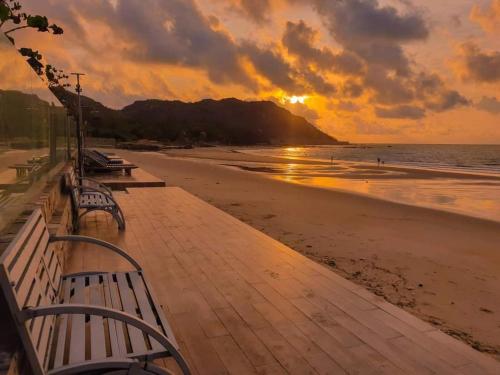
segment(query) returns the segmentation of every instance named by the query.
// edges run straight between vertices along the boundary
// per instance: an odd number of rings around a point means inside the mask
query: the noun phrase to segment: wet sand
[[[342,191],[328,190],[263,177],[263,175],[225,166],[224,164],[240,165],[244,163],[291,163],[287,160],[243,154],[226,149],[170,150],[167,155],[158,153],[141,153],[118,150],[119,154],[149,172],[166,180],[168,185],[181,187],[284,243],[299,252],[331,268],[336,272],[368,289],[482,351],[490,353],[500,360],[500,223],[436,210],[394,203]],[[389,173],[419,173],[421,178],[429,178],[437,172],[415,171],[392,171],[387,167]]]

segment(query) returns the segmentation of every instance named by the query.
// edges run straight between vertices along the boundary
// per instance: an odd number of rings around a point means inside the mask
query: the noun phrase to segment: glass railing
[[[74,142],[74,123],[65,109],[49,89],[47,85],[33,70],[12,44],[0,32],[0,233],[24,210],[27,204],[34,202],[49,178],[59,171],[71,155],[71,149]]]

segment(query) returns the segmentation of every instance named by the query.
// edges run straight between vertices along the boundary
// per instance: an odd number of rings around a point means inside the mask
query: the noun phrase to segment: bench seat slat
[[[71,326],[69,356],[69,363],[85,362],[85,344],[86,340],[85,329],[85,314],[76,314],[71,316]],[[74,293],[70,303],[85,304],[85,277],[76,278],[73,288]]]
[[[27,267],[23,276],[21,280],[16,283],[16,290],[17,288],[16,299],[21,306],[25,301],[27,296],[29,286],[35,277],[43,255],[43,252],[48,244],[49,235],[47,230],[47,232],[45,232],[40,242],[36,248],[31,250],[34,254]]]
[[[18,235],[14,239],[4,253],[1,260],[4,265],[8,268],[20,250],[23,246],[28,237],[31,235],[31,231],[20,231]],[[37,210],[35,213],[30,216],[24,227],[30,227],[39,223],[42,219],[42,212]]]
[[[57,345],[56,347],[54,359],[53,363],[53,367],[60,367],[64,365],[64,360],[66,345],[65,346],[68,332],[69,316],[66,314],[59,316],[59,326],[55,344]],[[61,303],[68,303],[70,299],[71,279],[64,279],[61,285],[63,292],[61,298]]]
[[[132,290],[129,286],[128,282],[126,278],[126,274],[122,273],[117,273],[116,275],[118,288],[122,303],[124,311],[130,314],[135,316],[137,315],[136,310],[137,306],[134,295]],[[144,334],[136,328],[128,325],[127,327],[129,335],[132,352],[137,352],[139,353],[147,351]]]
[[[40,269],[37,271],[37,275],[44,274],[40,277],[34,277],[34,285],[32,293],[37,296],[35,302],[31,297],[29,304],[27,306],[31,307],[36,306],[47,306],[53,304],[54,300],[54,295],[50,285],[48,275],[43,265],[40,265]],[[31,333],[32,338],[34,343],[38,345],[40,338],[44,333],[42,328],[49,329],[45,324],[45,318],[34,318]]]
[[[90,316],[90,344],[91,360],[97,360],[106,358],[105,335],[104,319],[99,316]],[[98,306],[105,306],[104,292],[100,280],[101,275],[94,275],[89,277],[90,299],[90,304]]]
[[[122,304],[118,292],[116,283],[113,279],[113,274],[108,274],[107,280],[108,284],[111,307],[118,310],[123,311]],[[116,321],[110,319],[115,328],[115,333],[119,351],[113,353],[127,353],[127,347],[125,337],[125,331],[124,323]]]
[[[137,301],[140,313],[143,319],[150,324],[162,330],[162,328],[158,326],[157,320],[150,303],[144,282],[141,275],[138,273],[134,272],[129,274],[130,279],[132,284],[134,293]],[[149,337],[150,344],[153,350],[161,350],[164,348],[157,341]]]
[[[17,287],[19,288],[18,284],[26,270],[32,263],[37,263],[45,250],[48,239],[48,234],[43,220],[38,222],[30,237],[25,244],[20,250],[19,255],[10,266],[11,269],[9,273],[11,280],[15,282]]]

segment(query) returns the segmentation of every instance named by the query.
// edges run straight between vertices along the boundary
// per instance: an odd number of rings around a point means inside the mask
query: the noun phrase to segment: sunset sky
[[[120,108],[139,99],[154,98],[196,101],[205,98],[235,97],[247,100],[272,100],[305,117],[323,130],[341,139],[356,142],[454,143],[500,143],[500,0],[114,0],[24,0],[27,12],[43,13],[66,30],[64,36],[53,36],[32,31],[17,34],[17,45],[37,48],[46,56],[48,61],[67,71],[81,70],[87,74],[84,81],[85,94],[113,108]]]

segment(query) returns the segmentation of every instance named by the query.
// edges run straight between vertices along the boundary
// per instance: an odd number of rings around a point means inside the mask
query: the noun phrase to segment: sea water
[[[288,147],[256,149],[250,152],[263,155],[294,158],[324,160],[330,161],[332,157],[336,160],[360,162],[377,163],[378,158],[387,165],[400,166],[420,167],[428,169],[442,169],[455,171],[494,174],[500,175],[500,145],[434,145],[372,144],[363,144],[359,145],[331,146],[299,147]]]
[[[279,180],[315,187],[353,192],[395,202],[453,212],[500,222],[500,145],[380,145],[360,145],[300,147],[284,147],[241,150],[244,152],[258,155],[279,157],[288,159],[291,163],[267,163],[266,175]],[[387,171],[383,168],[374,170],[373,166],[378,164],[378,159],[384,162],[385,167],[404,167],[445,172],[455,172],[449,175],[445,173],[431,174],[426,178],[406,178],[404,173]],[[468,175],[462,177],[457,172]],[[304,159],[309,163],[300,163]]]

